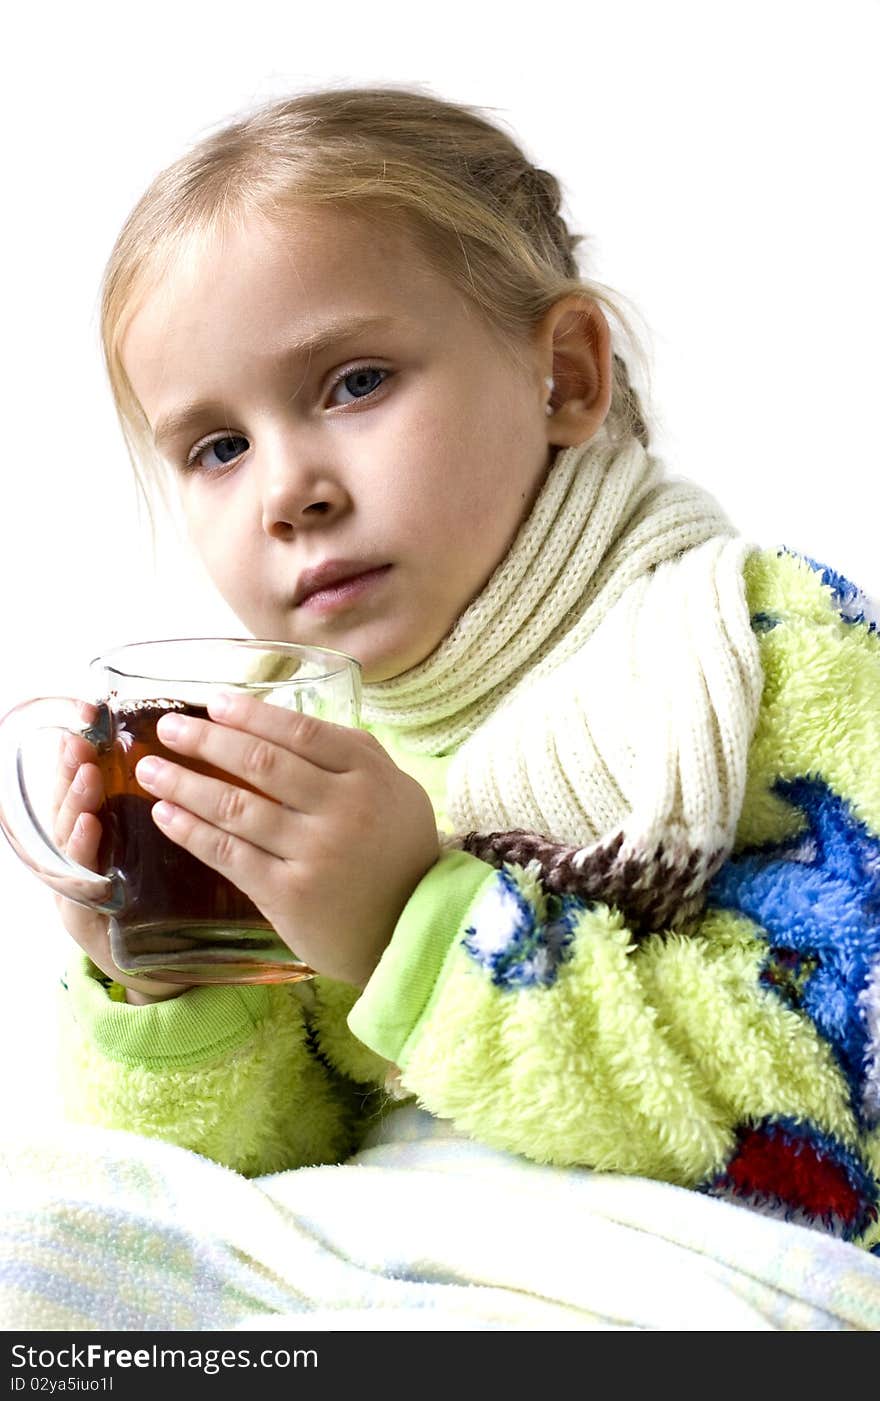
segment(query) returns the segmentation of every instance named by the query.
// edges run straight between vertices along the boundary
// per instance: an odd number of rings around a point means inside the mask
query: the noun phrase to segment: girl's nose
[[[347,509],[349,502],[347,491],[335,475],[325,468],[297,468],[288,461],[284,462],[275,461],[264,473],[261,487],[262,495],[262,521],[265,532],[275,538],[285,539],[295,534],[327,523]]]

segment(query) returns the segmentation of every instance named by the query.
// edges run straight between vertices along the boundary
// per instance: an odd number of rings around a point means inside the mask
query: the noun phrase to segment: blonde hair
[[[140,302],[184,259],[198,253],[212,238],[257,216],[278,223],[289,209],[328,204],[409,234],[431,264],[467,297],[512,356],[555,301],[576,292],[597,302],[622,331],[649,382],[649,366],[631,326],[617,304],[620,295],[581,274],[574,254],[583,237],[570,233],[560,213],[562,191],[558,180],[546,170],[535,168],[511,136],[475,108],[442,100],[416,88],[378,87],[328,88],[271,101],[224,123],[156,177],[130,213],[112,249],[101,284],[100,325],[101,344],[117,414],[138,485],[151,518],[148,484],[165,488],[164,464],[153,444],[150,428],[125,372],[119,349]],[[612,395],[606,426],[615,441],[635,436],[647,447],[650,439],[639,397],[631,384],[627,361],[615,349]]]

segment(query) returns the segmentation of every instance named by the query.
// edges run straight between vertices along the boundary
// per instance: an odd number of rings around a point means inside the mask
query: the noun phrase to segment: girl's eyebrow
[[[280,366],[292,364],[363,332],[412,327],[410,323],[385,315],[372,315],[334,321],[289,345],[276,356],[276,363]],[[187,401],[160,417],[153,432],[153,440],[157,446],[175,437],[205,415],[214,415],[223,410],[215,400]]]

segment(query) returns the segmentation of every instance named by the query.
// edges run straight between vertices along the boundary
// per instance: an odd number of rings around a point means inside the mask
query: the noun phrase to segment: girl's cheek
[[[200,513],[195,511],[188,517],[190,539],[199,557],[215,580],[234,568],[237,555],[232,548],[236,533],[229,523],[213,513],[204,510]],[[238,543],[235,550],[241,549]]]

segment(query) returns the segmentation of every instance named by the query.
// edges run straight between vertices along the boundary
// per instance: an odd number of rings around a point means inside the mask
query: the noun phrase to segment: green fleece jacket
[[[766,1208],[880,1251],[880,640],[869,601],[840,574],[788,551],[760,551],[746,563],[746,589],[765,673],[735,849],[711,884],[704,914],[689,932],[638,934],[619,906],[548,893],[536,865],[494,867],[461,850],[444,855],[416,888],[365,991],[320,978],[296,985],[191,989],[172,1001],[137,1008],[83,956],[73,962],[63,986],[62,1074],[70,1118],[170,1140],[251,1176],[347,1158],[368,1126],[404,1093],[472,1138],[538,1161],[650,1176]],[[403,752],[388,731],[376,731],[397,762],[427,787],[441,823],[446,760]]]

